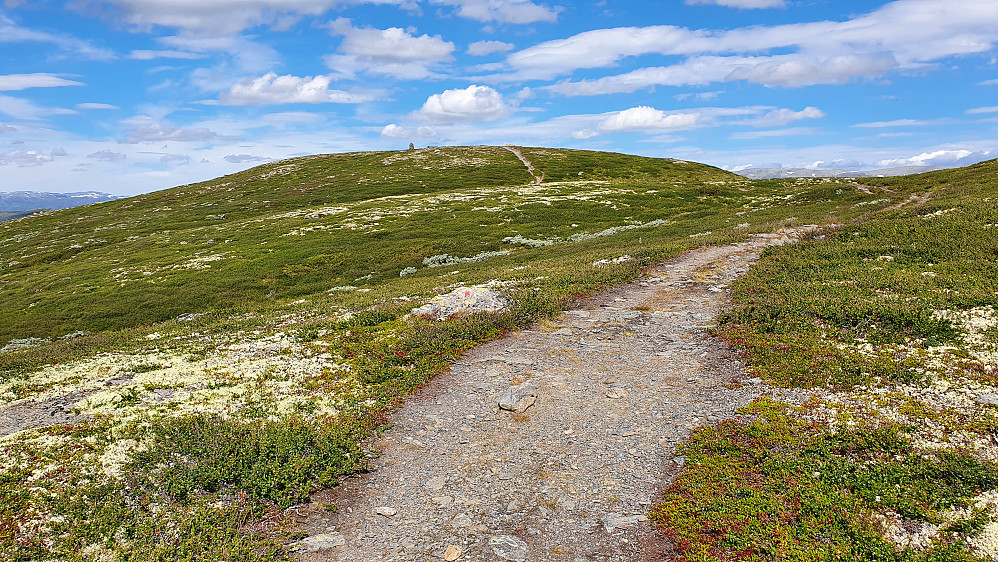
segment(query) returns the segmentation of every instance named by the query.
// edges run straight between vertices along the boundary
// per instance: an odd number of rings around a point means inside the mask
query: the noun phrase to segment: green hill
[[[82,550],[137,560],[282,558],[279,538],[241,533],[249,515],[303,500],[310,492],[364,466],[359,440],[381,427],[384,412],[470,347],[552,315],[578,298],[638,276],[642,268],[701,245],[731,242],[787,225],[865,222],[928,186],[962,174],[966,185],[985,185],[977,191],[953,191],[972,206],[990,194],[994,163],[920,179],[902,178],[882,189],[831,178],[753,181],[702,164],[598,152],[519,147],[536,171],[532,176],[514,153],[502,147],[450,147],[409,151],[313,156],[277,162],[218,179],[134,197],[0,223],[0,353],[0,407],[37,404],[61,423],[0,436],[0,547],[0,558],[73,557]],[[432,321],[409,315],[436,295],[473,285],[495,287],[511,302],[507,310]]]

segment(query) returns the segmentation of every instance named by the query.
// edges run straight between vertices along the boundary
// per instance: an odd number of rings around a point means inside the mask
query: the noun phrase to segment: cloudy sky
[[[595,149],[695,160],[735,170],[749,166],[869,169],[905,165],[960,165],[998,156],[998,0],[702,0],[569,2],[564,0],[0,0],[0,190],[86,191],[135,194],[232,173],[263,162],[306,154],[458,144],[520,144]]]

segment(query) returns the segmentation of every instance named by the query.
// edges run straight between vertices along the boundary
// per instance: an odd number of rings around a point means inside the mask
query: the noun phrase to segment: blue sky
[[[998,0],[708,0],[568,2],[553,0],[0,0],[0,190],[86,191],[135,194],[216,177],[268,161],[306,154],[460,144],[521,144],[606,150],[694,160],[736,170],[749,166],[871,169],[904,165],[962,165],[998,156]]]

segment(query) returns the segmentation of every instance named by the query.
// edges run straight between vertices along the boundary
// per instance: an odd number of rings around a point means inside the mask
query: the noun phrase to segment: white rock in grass
[[[474,286],[470,287],[460,287],[446,294],[435,297],[427,304],[411,311],[413,315],[430,319],[441,320],[460,315],[481,312],[498,312],[508,309],[510,305],[509,300],[499,292],[484,286]]]

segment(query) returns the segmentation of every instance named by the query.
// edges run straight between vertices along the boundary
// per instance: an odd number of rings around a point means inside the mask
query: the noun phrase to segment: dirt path
[[[307,561],[531,560],[605,561],[668,560],[669,546],[657,537],[645,516],[656,495],[683,464],[674,449],[696,426],[728,418],[765,388],[756,380],[740,385],[744,367],[704,332],[727,299],[727,283],[745,272],[766,246],[791,242],[813,226],[756,237],[745,243],[700,249],[657,267],[646,279],[593,298],[549,324],[518,332],[473,350],[425,387],[392,416],[394,427],[372,445],[382,453],[372,463],[372,472],[347,479],[340,487],[319,494],[297,512],[301,529],[312,535],[296,547]],[[500,410],[496,404],[511,387],[535,387],[536,402],[522,413]],[[335,514],[324,507],[331,502],[338,508]]]
[[[536,171],[533,165],[522,153],[519,149],[511,145],[504,145],[503,148],[515,155],[525,166],[533,178],[535,184],[539,185],[544,179],[545,173],[542,171],[540,176],[536,175]]]

